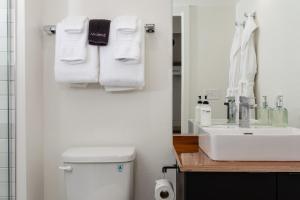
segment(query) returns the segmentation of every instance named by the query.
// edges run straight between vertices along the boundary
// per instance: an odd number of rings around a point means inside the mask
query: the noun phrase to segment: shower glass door
[[[14,80],[14,74],[13,72],[15,68],[14,59],[14,30],[15,24],[13,2],[10,0],[0,0],[0,200],[15,200],[15,130],[15,113]]]

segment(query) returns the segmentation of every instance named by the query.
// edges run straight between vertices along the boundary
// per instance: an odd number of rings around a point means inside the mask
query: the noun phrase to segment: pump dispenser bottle
[[[201,98],[203,97],[199,96],[199,99],[195,109],[195,123],[196,123],[200,124],[201,120],[201,108],[203,104],[203,103]]]
[[[277,127],[287,127],[288,125],[288,110],[284,107],[283,100],[283,96],[281,95],[280,94],[277,98],[276,102],[275,107],[272,112],[271,117],[272,122],[272,126]]]
[[[263,96],[263,100],[262,107],[258,108],[258,122],[261,126],[262,125],[268,126],[271,125],[271,110],[269,106],[268,107],[267,96]]]
[[[205,101],[203,102],[203,106],[201,106],[201,118],[200,122],[201,126],[206,127],[211,126],[212,122],[212,111],[211,107],[207,98],[207,96],[205,96]]]

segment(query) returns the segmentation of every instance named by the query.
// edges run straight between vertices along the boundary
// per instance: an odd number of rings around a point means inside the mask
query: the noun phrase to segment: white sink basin
[[[294,128],[274,128],[268,127],[242,128],[232,126],[218,125],[206,128],[199,128],[199,145],[204,152],[213,160],[220,161],[300,161],[300,129]]]

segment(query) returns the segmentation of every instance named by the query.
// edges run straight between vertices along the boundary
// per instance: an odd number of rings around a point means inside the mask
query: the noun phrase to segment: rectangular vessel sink
[[[206,128],[199,127],[199,146],[212,160],[219,161],[300,161],[300,129],[294,128],[272,128],[267,127],[245,128],[239,128],[239,127],[219,125]]]

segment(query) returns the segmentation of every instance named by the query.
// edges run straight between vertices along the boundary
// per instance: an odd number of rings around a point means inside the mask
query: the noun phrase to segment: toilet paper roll
[[[175,196],[175,195],[172,183],[169,180],[165,179],[161,179],[156,181],[155,194],[155,200],[174,200]]]

